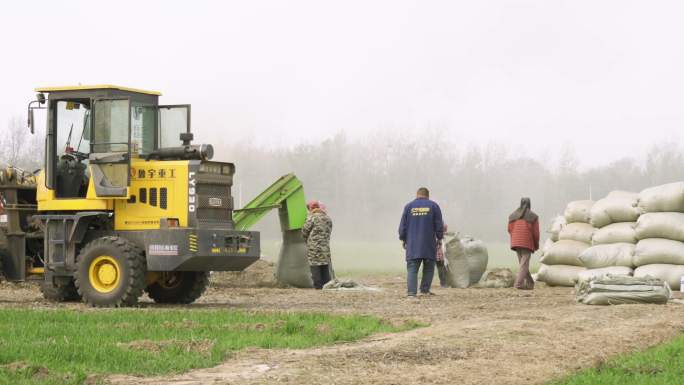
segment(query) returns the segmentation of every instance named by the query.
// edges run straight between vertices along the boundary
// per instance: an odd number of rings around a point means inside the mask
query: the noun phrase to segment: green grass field
[[[399,241],[393,242],[382,241],[372,242],[341,240],[333,239],[331,243],[333,265],[338,274],[351,275],[376,274],[380,273],[395,274],[405,272],[405,265],[404,252]],[[488,243],[489,262],[487,268],[498,268],[503,267],[517,270],[517,258],[505,243]],[[281,240],[262,239],[262,254],[266,260],[276,262]],[[532,271],[536,271],[538,266],[539,252],[533,256]]]
[[[606,385],[668,385],[684,383],[684,334],[679,337],[670,342],[652,348],[642,352],[622,356],[612,359],[598,367],[585,370],[575,375],[549,385],[593,385],[597,384]]]
[[[63,310],[2,309],[0,313],[0,384],[79,384],[91,373],[123,373],[139,375],[151,375],[186,371],[193,368],[208,367],[222,362],[231,352],[248,347],[275,348],[303,348],[356,340],[377,332],[396,332],[420,326],[416,324],[406,324],[400,327],[390,325],[377,318],[366,316],[336,316],[312,313],[300,314],[291,313],[269,314],[234,311],[204,310],[122,309],[96,311]]]

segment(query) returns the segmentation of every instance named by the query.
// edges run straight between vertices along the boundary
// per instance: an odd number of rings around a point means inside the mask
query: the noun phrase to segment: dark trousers
[[[520,289],[534,289],[534,282],[533,278],[530,273],[529,269],[529,265],[531,257],[532,251],[524,248],[516,248],[519,264],[519,270],[515,280],[514,287]]]
[[[407,277],[408,295],[417,295],[417,277],[421,262],[423,266],[420,289],[421,293],[426,293],[430,292],[431,285],[434,275],[435,261],[428,259],[413,259],[407,261]]]
[[[444,261],[436,261],[436,266],[440,283],[440,286],[445,288],[448,287],[447,277],[448,271]]]
[[[331,280],[329,265],[310,265],[311,274],[313,282],[314,289],[322,289],[325,284]]]

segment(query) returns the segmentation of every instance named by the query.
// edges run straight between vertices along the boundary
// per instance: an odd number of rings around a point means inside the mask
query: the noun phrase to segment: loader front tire
[[[145,258],[140,249],[127,239],[115,236],[107,236],[90,241],[81,251],[78,258],[78,265],[75,283],[79,293],[85,303],[97,307],[113,307],[132,306],[136,304],[145,286],[146,264]]]
[[[208,286],[209,278],[209,272],[203,272],[176,271],[178,272],[166,272],[160,273],[160,278],[145,289],[151,299],[158,303],[177,304],[188,304],[193,302],[201,296]]]

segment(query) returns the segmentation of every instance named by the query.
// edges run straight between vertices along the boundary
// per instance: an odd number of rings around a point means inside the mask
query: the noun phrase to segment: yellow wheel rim
[[[119,264],[115,259],[109,256],[99,256],[92,261],[89,268],[89,279],[93,288],[99,292],[104,293],[108,293],[115,289],[119,284],[121,277]]]

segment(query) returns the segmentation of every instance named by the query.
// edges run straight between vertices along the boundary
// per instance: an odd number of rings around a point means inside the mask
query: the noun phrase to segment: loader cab
[[[161,147],[176,146],[180,144],[179,135],[190,130],[190,105],[160,106],[157,101],[161,93],[109,85],[38,88],[38,101],[43,101],[47,110],[45,165],[45,188],[54,191],[54,199],[127,199],[129,194],[131,158],[144,157]],[[32,107],[29,105],[29,124],[33,132]],[[49,94],[46,99],[43,93]]]

